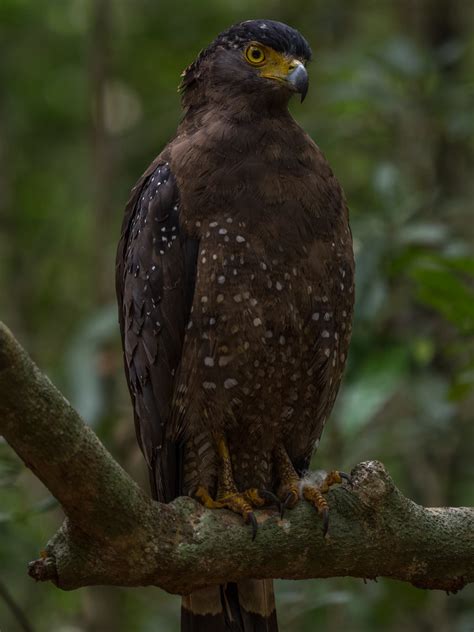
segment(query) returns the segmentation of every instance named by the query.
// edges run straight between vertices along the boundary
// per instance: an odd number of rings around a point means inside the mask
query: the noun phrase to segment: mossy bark
[[[273,510],[258,512],[259,531],[255,542],[251,538],[251,528],[244,525],[239,517],[224,510],[210,511],[188,498],[179,498],[169,505],[157,503],[147,497],[107,451],[96,436],[48,379],[37,368],[6,327],[0,324],[0,432],[25,463],[42,481],[62,505],[67,519],[45,548],[45,556],[31,563],[28,571],[36,580],[51,580],[60,588],[68,590],[96,584],[129,586],[154,585],[175,593],[185,594],[203,586],[237,580],[244,577],[301,579],[346,576],[369,578],[384,576],[409,582],[419,587],[455,592],[474,579],[474,508],[423,508],[404,497],[396,487],[382,464],[372,461],[359,464],[352,470],[353,488],[342,486],[329,492],[330,534],[324,539],[320,517],[304,502],[280,519]]]

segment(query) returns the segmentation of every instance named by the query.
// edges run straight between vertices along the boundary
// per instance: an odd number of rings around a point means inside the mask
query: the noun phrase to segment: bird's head
[[[311,59],[311,50],[306,40],[298,31],[280,22],[262,19],[246,21],[235,25],[220,34],[197,58],[182,74],[183,79],[180,88],[183,93],[183,101],[186,106],[196,104],[203,99],[216,101],[223,104],[237,98],[251,104],[258,102],[277,103],[287,103],[292,94],[299,93],[303,101],[308,89],[308,76],[305,64]]]

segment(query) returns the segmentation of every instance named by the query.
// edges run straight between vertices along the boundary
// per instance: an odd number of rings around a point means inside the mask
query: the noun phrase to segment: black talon
[[[258,529],[258,524],[254,513],[250,512],[247,517],[247,520],[251,523],[252,527],[252,541],[254,541],[256,537]]]
[[[268,490],[264,489],[263,490],[259,490],[259,492],[260,496],[266,500],[271,504],[275,505],[276,506],[278,511],[281,513],[282,508],[282,504],[280,499],[272,492]]]
[[[329,524],[329,510],[326,506],[322,511],[323,525],[323,535],[324,539],[327,536]]]
[[[339,476],[344,480],[346,480],[349,484],[352,489],[353,487],[353,482],[351,476],[344,472],[339,472]]]

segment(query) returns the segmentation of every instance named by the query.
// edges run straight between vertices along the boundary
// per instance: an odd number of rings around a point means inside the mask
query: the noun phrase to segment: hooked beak
[[[308,90],[309,83],[309,79],[307,71],[303,63],[298,60],[294,60],[292,63],[293,68],[287,76],[287,81],[293,89],[301,95],[301,102],[303,102]]]

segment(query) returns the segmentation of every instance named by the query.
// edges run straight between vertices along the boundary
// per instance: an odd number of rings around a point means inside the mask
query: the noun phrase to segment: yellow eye
[[[246,60],[253,65],[261,65],[265,60],[265,54],[263,50],[259,47],[255,45],[251,45],[246,49],[245,54]]]

